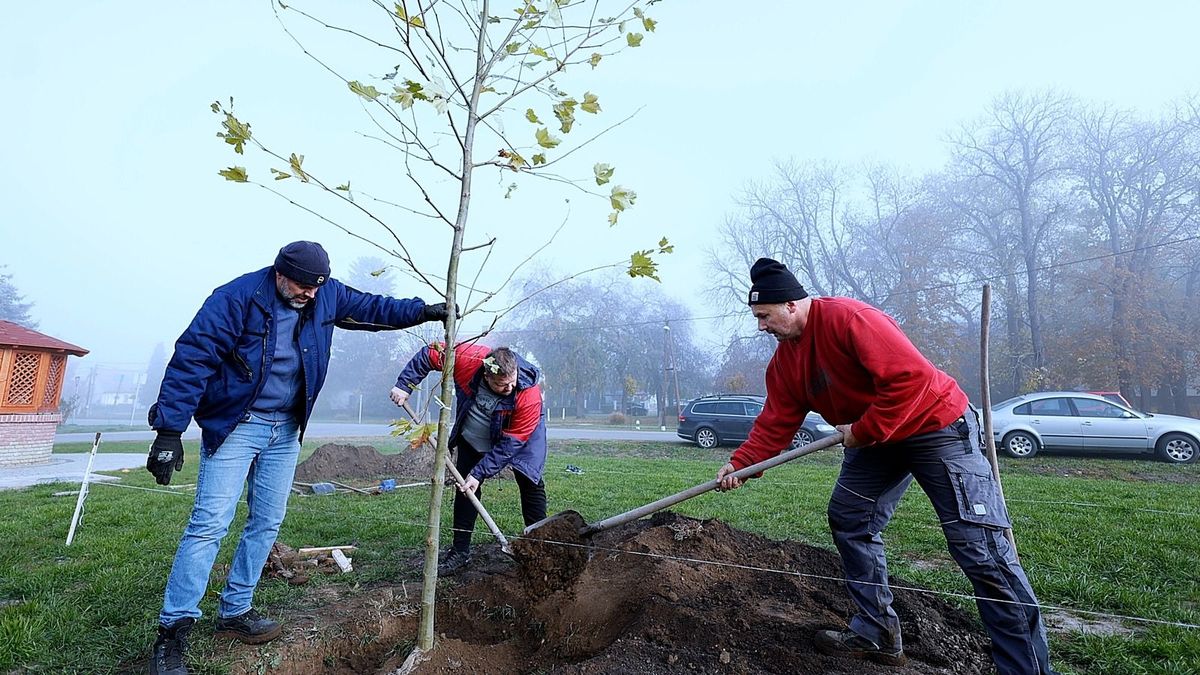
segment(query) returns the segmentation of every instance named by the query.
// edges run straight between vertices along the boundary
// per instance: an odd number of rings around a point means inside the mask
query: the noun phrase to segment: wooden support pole
[[[990,464],[1001,502],[1005,504],[1005,510],[1008,510],[1003,491],[994,439],[991,411],[989,354],[990,310],[991,289],[989,283],[983,285],[981,316],[981,398],[983,418],[983,428],[982,432],[986,456]],[[1019,562],[1014,535],[1011,528],[1006,528],[1004,532]]]

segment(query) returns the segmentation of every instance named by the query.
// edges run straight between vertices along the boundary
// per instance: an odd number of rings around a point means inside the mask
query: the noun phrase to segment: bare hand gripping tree
[[[638,46],[657,25],[642,9],[659,1],[609,3],[604,0],[511,0],[502,4],[483,0],[372,0],[374,19],[341,25],[293,4],[276,3],[272,6],[283,30],[310,57],[343,83],[347,96],[359,96],[373,128],[366,136],[393,149],[415,208],[399,205],[405,198],[375,196],[352,190],[350,180],[319,175],[321,170],[304,164],[304,154],[278,150],[252,133],[250,124],[234,116],[232,100],[211,105],[224,127],[218,135],[240,155],[248,145],[265,153],[270,171],[254,175],[243,166],[232,166],[218,172],[228,180],[256,184],[396,259],[399,267],[444,295],[446,302],[470,313],[502,289],[489,289],[473,305],[471,293],[458,298],[462,254],[477,251],[485,264],[496,240],[464,247],[475,171],[488,170],[519,178],[535,175],[609,202],[608,226],[615,226],[621,213],[634,205],[636,192],[613,182],[615,166],[597,161],[583,178],[569,176],[573,162],[563,161],[621,122],[614,123],[567,149],[562,137],[572,133],[578,120],[601,113],[600,97],[591,91],[565,91],[612,54]],[[437,548],[450,416],[444,407],[437,421],[438,447],[432,476],[419,652],[433,648]],[[411,217],[442,223],[451,233],[449,263],[444,279],[421,268],[384,214],[398,207]],[[315,54],[297,37],[300,25],[354,41],[398,64],[378,76],[343,73]],[[622,265],[631,277],[657,278],[655,255],[671,252],[671,247],[664,238],[654,247],[633,252]],[[326,214],[284,189],[283,181],[298,192],[317,189],[332,205],[355,214],[354,226]],[[454,345],[458,318],[452,314],[445,322],[445,344]],[[442,380],[441,401],[451,401],[452,377]],[[454,349],[446,349],[444,372],[453,372]],[[518,185],[514,181],[507,186],[506,198]]]

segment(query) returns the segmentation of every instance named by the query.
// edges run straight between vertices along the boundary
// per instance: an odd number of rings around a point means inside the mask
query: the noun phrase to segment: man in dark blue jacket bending
[[[164,486],[185,461],[181,435],[194,417],[203,432],[195,501],[166,586],[150,671],[161,675],[186,675],[187,636],[201,612],[199,608],[221,541],[228,530],[244,485],[247,489],[248,517],[217,607],[216,635],[258,645],[281,635],[281,625],[258,614],[251,606],[252,595],[284,517],[304,430],[326,376],[334,327],[373,331],[399,329],[448,317],[445,303],[430,305],[418,298],[398,299],[359,292],[331,278],[328,255],[317,242],[298,241],[281,248],[274,265],[242,276],[214,290],[177,342],[148,421],[157,434],[148,455],[147,468]]]

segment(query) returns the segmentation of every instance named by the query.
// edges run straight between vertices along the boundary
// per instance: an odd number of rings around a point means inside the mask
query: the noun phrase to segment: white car
[[[1183,416],[1143,413],[1118,404],[1098,395],[1076,392],[1039,392],[1014,397],[992,407],[993,429],[997,447],[1010,457],[1030,458],[1040,450],[1061,450],[1103,453],[1155,453],[1164,461],[1172,463],[1189,463],[1195,461],[1200,450],[1200,420]]]

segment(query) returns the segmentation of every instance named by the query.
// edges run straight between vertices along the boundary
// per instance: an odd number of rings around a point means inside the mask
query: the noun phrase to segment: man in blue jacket
[[[439,562],[439,575],[457,574],[470,563],[470,545],[477,513],[465,494],[470,493],[480,496],[480,483],[511,466],[519,492],[524,522],[527,526],[546,518],[547,498],[542,478],[547,454],[545,421],[542,411],[542,396],[539,384],[540,371],[506,347],[494,349],[481,345],[464,343],[455,347],[453,377],[456,388],[456,417],[449,440],[449,447],[457,449],[456,467],[465,480],[455,497],[453,511],[453,544]],[[389,395],[396,405],[403,406],[411,393],[433,369],[444,373],[445,345],[438,343],[423,347],[403,369]]]
[[[195,501],[166,586],[150,671],[162,675],[186,675],[187,636],[197,619],[215,558],[233,517],[243,486],[247,486],[248,516],[217,608],[216,635],[258,645],[281,635],[280,624],[258,614],[251,606],[252,595],[284,517],[303,432],[327,373],[333,327],[373,331],[398,329],[447,318],[446,303],[428,305],[419,298],[398,299],[359,292],[330,277],[329,257],[318,242],[298,241],[282,247],[273,265],[242,276],[214,290],[177,342],[148,421],[157,434],[148,455],[147,468],[163,486],[185,462],[181,435],[194,417],[203,432]]]

